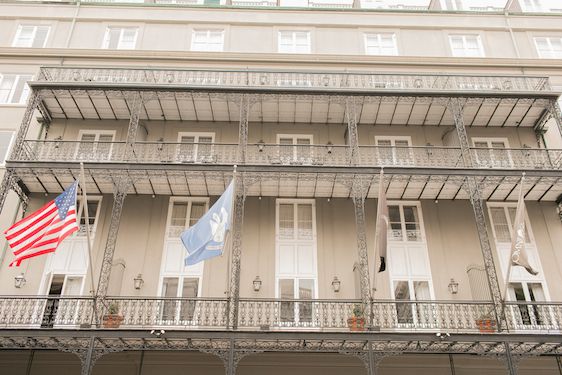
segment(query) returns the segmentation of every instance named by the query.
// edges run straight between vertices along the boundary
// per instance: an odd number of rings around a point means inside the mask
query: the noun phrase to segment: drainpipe
[[[81,1],[80,0],[76,0],[76,8],[74,16],[71,23],[70,31],[69,31],[65,45],[65,48],[68,49],[70,44],[73,33],[78,15],[80,10]],[[64,61],[64,56],[63,58],[62,56],[60,65],[63,65]]]
[[[513,30],[510,23],[509,16],[510,15],[509,10],[510,9],[512,5],[514,0],[509,0],[506,5],[504,9],[504,15],[506,27],[510,35],[511,40],[515,50],[516,56],[517,58],[521,58],[520,52],[515,38]],[[521,68],[522,74],[524,74],[525,73],[524,68]]]

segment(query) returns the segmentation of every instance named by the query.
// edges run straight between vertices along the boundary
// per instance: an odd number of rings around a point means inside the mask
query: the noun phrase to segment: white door
[[[208,199],[204,198],[196,199],[187,199],[171,198],[169,205],[168,216],[160,278],[159,294],[162,298],[157,313],[159,323],[165,325],[173,325],[177,326],[198,324],[197,299],[201,294],[201,282],[204,266],[204,261],[192,266],[185,266],[184,261],[187,253],[181,241],[180,236],[183,231],[196,223],[199,219],[208,210]]]
[[[193,162],[206,163],[214,161],[213,154],[214,133],[188,133],[182,132],[178,134],[178,140],[179,144],[177,147],[176,156],[176,160],[183,163],[195,163]]]
[[[312,164],[313,156],[313,149],[312,147],[313,139],[312,135],[278,135],[277,140],[279,147],[279,159],[282,164],[306,164],[304,165]]]
[[[79,134],[79,143],[76,150],[76,160],[93,161],[108,161],[112,159],[113,144],[115,133],[114,131],[88,130],[81,130]]]
[[[429,327],[435,324],[435,313],[431,302],[412,303],[411,301],[432,301],[434,297],[429,259],[420,206],[418,202],[392,202],[388,203],[390,231],[388,239],[389,273],[393,297],[397,301],[405,301],[405,303],[396,303],[396,320],[399,325],[412,325],[420,328]]]
[[[46,328],[51,328],[57,325],[69,326],[70,325],[78,325],[81,321],[79,315],[81,301],[77,299],[67,298],[62,299],[59,297],[77,297],[82,295],[84,286],[84,275],[48,274],[49,279],[47,291],[48,298],[46,299],[41,327]]]
[[[375,137],[376,149],[376,156],[380,165],[385,166],[400,165],[414,165],[414,157],[411,146],[411,137],[386,137],[378,136]]]
[[[302,302],[317,298],[316,234],[315,215],[315,205],[313,200],[292,200],[278,199],[276,207],[276,243],[276,297],[284,300],[280,303],[279,322],[280,326],[314,326],[313,302]]]
[[[510,168],[513,164],[509,148],[508,140],[505,138],[472,138],[474,149],[475,161],[479,167],[490,168]]]

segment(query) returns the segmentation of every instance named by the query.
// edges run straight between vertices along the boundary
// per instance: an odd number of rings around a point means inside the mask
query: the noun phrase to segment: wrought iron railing
[[[505,306],[506,317],[508,324],[508,328],[512,331],[523,331],[558,332],[562,331],[562,303],[542,302],[508,302]]]
[[[493,311],[493,305],[488,302],[410,301],[374,301],[367,307],[357,300],[258,299],[252,298],[239,299],[237,322],[229,322],[230,304],[228,299],[220,298],[115,297],[109,297],[95,304],[93,299],[88,297],[32,296],[0,297],[0,328],[91,328],[156,329],[160,328],[187,329],[226,329],[234,327],[240,330],[269,330],[298,329],[328,331],[369,330],[393,331],[400,330],[412,331],[423,330],[453,332],[471,332],[482,331],[481,320]],[[533,328],[553,330],[560,326],[560,309],[551,304],[543,308],[557,313],[549,315],[549,324],[537,325]],[[492,332],[495,327],[489,328],[485,332]]]
[[[551,90],[547,77],[529,76],[437,74],[369,73],[290,71],[228,70],[194,70],[135,68],[95,68],[73,67],[42,67],[38,78],[38,82],[104,84],[186,86],[232,88],[296,89],[352,91],[368,91],[379,92],[389,91],[426,92],[470,92],[475,93],[484,91],[499,92],[547,92]]]
[[[242,164],[238,159],[238,144],[147,142],[137,142],[128,146],[123,142],[89,142],[56,140],[42,141],[26,140],[20,152],[13,156],[15,161],[70,162],[128,162],[144,164],[188,164],[192,163],[226,165]],[[285,145],[259,143],[247,145],[244,163],[248,165],[317,166],[351,166],[351,149],[345,145]],[[432,146],[367,146],[360,146],[356,166],[373,167],[383,166],[433,168],[462,168],[463,164],[460,148]],[[556,170],[562,168],[562,150],[525,148],[517,149],[471,148],[474,163],[477,168],[528,169]]]

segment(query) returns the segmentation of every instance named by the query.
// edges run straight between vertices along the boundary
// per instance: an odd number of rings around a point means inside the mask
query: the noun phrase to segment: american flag
[[[44,254],[54,252],[62,241],[71,234],[75,232],[79,229],[76,213],[76,205],[77,187],[78,181],[75,181],[70,187],[57,197],[29,216],[14,224],[4,232],[7,240],[16,258],[10,263],[10,267],[14,265],[19,266],[23,260]]]

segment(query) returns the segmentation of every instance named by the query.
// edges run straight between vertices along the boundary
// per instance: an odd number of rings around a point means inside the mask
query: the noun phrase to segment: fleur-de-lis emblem
[[[210,221],[211,231],[213,237],[213,241],[219,243],[224,241],[226,233],[226,228],[228,221],[228,214],[225,208],[221,207],[220,214],[213,213],[212,218]]]

